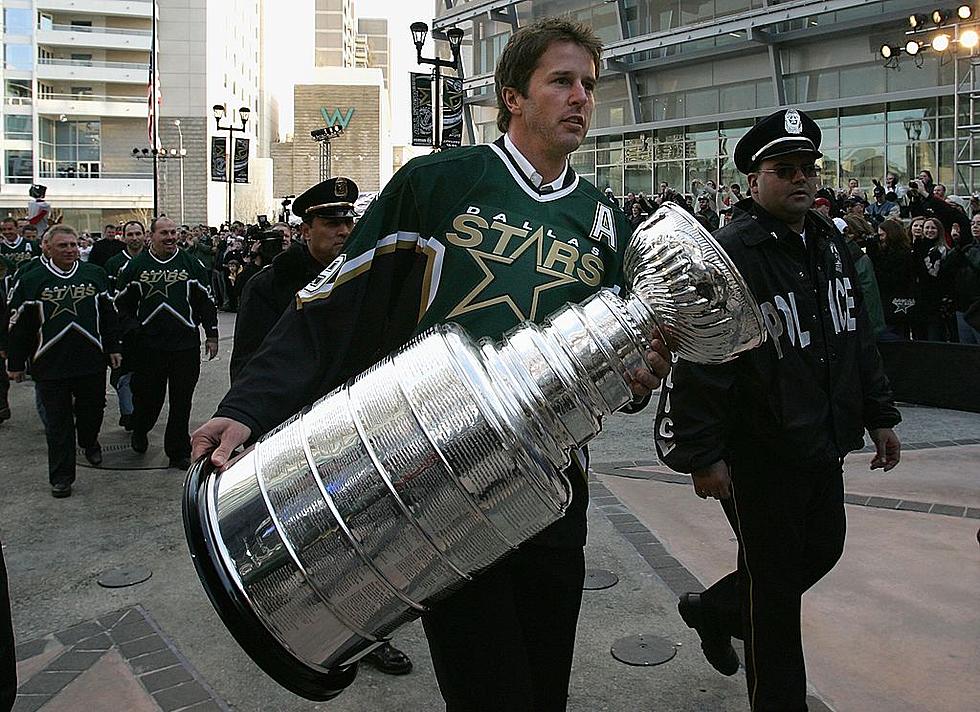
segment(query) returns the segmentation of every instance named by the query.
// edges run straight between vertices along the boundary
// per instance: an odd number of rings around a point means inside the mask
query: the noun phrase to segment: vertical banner
[[[236,138],[234,145],[234,183],[248,183],[249,138]]]
[[[226,138],[218,136],[212,136],[211,147],[210,171],[212,181],[226,182],[228,179],[226,157]]]
[[[433,146],[432,75],[417,73],[410,73],[411,110],[412,118],[412,146]]]
[[[442,99],[443,108],[442,123],[442,134],[441,147],[446,148],[461,146],[463,122],[463,86],[462,79],[455,77],[444,77]]]

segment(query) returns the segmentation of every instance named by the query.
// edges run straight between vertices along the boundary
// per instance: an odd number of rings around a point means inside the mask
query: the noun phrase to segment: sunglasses
[[[757,172],[770,173],[775,174],[779,179],[786,180],[791,180],[795,178],[798,171],[802,173],[805,178],[812,178],[817,176],[819,172],[819,168],[813,164],[803,166],[787,165],[779,165],[775,168],[771,169],[766,169],[760,168]]]

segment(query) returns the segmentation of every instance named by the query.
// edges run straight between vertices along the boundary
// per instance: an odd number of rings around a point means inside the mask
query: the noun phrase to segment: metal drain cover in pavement
[[[676,649],[673,643],[661,637],[650,634],[641,634],[620,639],[613,643],[610,652],[614,658],[628,665],[637,666],[650,666],[657,665],[667,662],[675,656]]]
[[[111,443],[102,445],[103,461],[99,467],[92,467],[85,459],[83,450],[79,448],[77,458],[77,466],[97,470],[122,470],[129,471],[169,469],[169,461],[162,448],[156,445],[150,445],[146,453],[140,454],[133,451],[128,443]]]
[[[600,590],[610,588],[618,583],[618,576],[614,573],[610,571],[601,569],[590,569],[586,571],[585,580],[583,586],[583,590]]]
[[[98,584],[103,587],[108,588],[118,588],[125,587],[141,583],[149,579],[152,575],[151,570],[145,567],[137,565],[123,565],[107,571],[102,574],[98,579]]]

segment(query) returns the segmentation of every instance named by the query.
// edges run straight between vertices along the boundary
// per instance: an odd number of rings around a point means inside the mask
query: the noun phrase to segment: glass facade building
[[[905,45],[909,14],[932,11],[919,0],[527,0],[516,2],[474,0],[438,5],[435,28],[458,26],[465,32],[463,53],[469,140],[480,143],[497,137],[493,69],[505,43],[515,29],[543,16],[565,16],[585,22],[601,37],[606,47],[596,93],[596,109],[589,138],[573,156],[575,168],[601,188],[611,186],[616,193],[657,191],[660,182],[689,191],[693,181],[739,182],[731,157],[737,139],[757,120],[785,105],[808,111],[823,129],[823,184],[840,187],[855,177],[864,188],[891,170],[904,182],[926,167],[942,182],[964,193],[976,190],[968,163],[973,149],[970,132],[961,127],[973,124],[972,102],[962,87],[976,62],[967,55],[925,49],[916,57],[902,56],[897,67],[887,68],[879,52],[881,44]]]

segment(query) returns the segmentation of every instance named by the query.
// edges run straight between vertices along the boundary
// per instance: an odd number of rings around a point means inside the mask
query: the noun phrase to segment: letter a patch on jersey
[[[616,250],[616,244],[615,225],[612,208],[609,206],[598,202],[593,227],[589,236],[598,241],[606,240],[612,250]]]
[[[296,294],[296,309],[302,309],[304,305],[312,301],[325,298],[331,293],[334,280],[346,260],[346,254],[341,254],[306,286]]]

